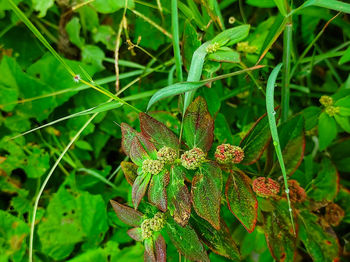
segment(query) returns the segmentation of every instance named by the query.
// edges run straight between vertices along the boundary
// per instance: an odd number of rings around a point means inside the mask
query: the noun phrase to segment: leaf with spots
[[[192,197],[193,206],[198,215],[208,221],[215,229],[220,230],[220,215],[221,195],[223,183],[222,174],[221,170],[213,161],[208,163],[204,163],[196,174],[192,181],[191,195]]]
[[[206,101],[201,97],[197,97],[188,107],[184,117],[183,124],[184,122],[183,130],[184,138],[188,146],[191,148],[197,147],[202,149],[205,152],[209,151],[212,145],[213,139],[214,121],[209,112],[207,106]]]
[[[180,253],[188,259],[196,261],[203,261],[208,262],[209,260],[207,253],[193,228],[188,225],[184,227],[179,226],[174,220],[168,219],[166,226],[166,230],[170,239]]]
[[[232,170],[227,180],[225,192],[228,205],[230,210],[242,224],[248,232],[252,232],[255,228],[258,212],[258,203],[255,195],[250,185],[250,178],[241,171],[239,170]]]
[[[168,185],[169,181],[169,175],[168,171],[164,170],[158,174],[153,176],[150,183],[148,193],[148,198],[149,202],[153,204],[159,209],[164,212],[168,211],[167,210],[167,203],[166,186]]]
[[[132,185],[134,182],[137,176],[138,176],[137,171],[137,166],[131,162],[122,161],[121,163],[121,167],[125,176],[126,179],[129,184]]]
[[[137,211],[132,208],[121,204],[113,200],[110,200],[110,202],[118,218],[127,225],[136,227],[141,225],[143,217],[143,215],[141,212]]]

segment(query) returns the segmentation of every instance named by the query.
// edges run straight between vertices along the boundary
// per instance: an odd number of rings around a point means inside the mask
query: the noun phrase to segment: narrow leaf
[[[211,43],[217,43],[221,46],[228,46],[232,45],[241,41],[248,36],[250,28],[250,25],[241,25],[225,30],[216,36],[211,40]]]
[[[126,224],[130,226],[132,226],[136,227],[141,225],[143,219],[143,214],[142,213],[131,208],[127,206],[121,204],[113,200],[110,200],[110,202],[118,218]]]
[[[153,175],[149,186],[148,197],[149,201],[162,211],[165,212],[167,211],[167,203],[166,186],[168,185],[169,181],[169,173],[165,170],[160,173],[156,175]]]
[[[154,251],[154,244],[152,236],[151,238],[145,239],[144,244],[145,249],[144,254],[144,261],[147,262],[156,262],[156,259]]]
[[[127,231],[127,233],[130,237],[136,241],[142,241],[143,239],[142,235],[142,231],[140,227],[136,227],[138,228],[133,228]]]
[[[137,133],[137,131],[125,123],[121,123],[122,141],[122,148],[126,155],[130,156],[130,149],[132,140],[133,140]]]
[[[136,178],[132,187],[132,201],[135,208],[136,209],[137,209],[139,204],[144,196],[151,178],[152,177],[151,174],[142,174]]]
[[[135,180],[138,175],[137,173],[137,169],[138,167],[134,164],[130,162],[122,161],[121,163],[121,167],[125,176],[126,179],[129,184],[131,185],[133,184]]]
[[[160,234],[156,237],[155,244],[154,242],[155,246],[156,261],[159,262],[166,262],[166,243],[162,235]]]
[[[319,144],[319,148],[321,151],[327,148],[337,136],[337,129],[336,122],[334,118],[329,116],[324,112],[320,115],[318,124]]]

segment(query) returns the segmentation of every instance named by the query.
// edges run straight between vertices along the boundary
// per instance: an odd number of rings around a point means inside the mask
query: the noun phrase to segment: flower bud
[[[336,116],[334,115],[339,114],[340,110],[340,107],[328,106],[327,106],[325,110],[326,114],[327,114],[331,117]]]
[[[209,54],[216,52],[220,47],[219,43],[215,42],[216,43],[210,44],[206,47],[206,52]]]
[[[275,196],[279,193],[280,189],[280,187],[278,183],[272,179],[270,178],[263,177],[259,177],[253,180],[253,190],[258,196],[263,197],[268,197]]]
[[[165,164],[170,164],[174,162],[177,156],[177,154],[175,150],[169,147],[164,146],[157,152],[157,156],[158,160]]]
[[[250,46],[248,42],[241,42],[237,43],[237,51],[247,53],[253,53],[257,52],[257,47],[255,46]]]
[[[155,160],[147,159],[143,161],[142,165],[142,169],[144,173],[152,173],[150,174],[155,175],[162,171],[162,170],[164,166],[163,162],[159,161],[161,160]]]
[[[221,144],[216,148],[215,155],[216,161],[221,164],[239,163],[243,160],[244,156],[244,151],[239,146],[235,146],[228,144]]]
[[[323,95],[319,100],[319,101],[322,105],[326,107],[334,105],[333,104],[333,99],[329,96]]]
[[[199,167],[201,164],[205,159],[205,155],[203,151],[199,148],[194,148],[190,150],[183,153],[181,157],[181,162],[183,166],[187,169],[193,170]]]
[[[338,205],[334,203],[329,203],[331,204],[327,205],[325,214],[325,218],[328,223],[333,226],[338,226],[343,218],[345,214],[343,209]]]
[[[157,212],[153,218],[152,218],[150,222],[150,226],[153,231],[159,231],[164,227],[165,223],[165,218],[163,213],[159,212],[158,213]]]
[[[151,224],[151,219],[146,219],[142,222],[141,226],[141,230],[142,236],[145,240],[146,239],[151,237],[153,232],[152,233]]]

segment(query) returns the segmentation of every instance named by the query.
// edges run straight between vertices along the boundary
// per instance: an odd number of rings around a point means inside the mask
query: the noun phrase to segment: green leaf
[[[339,191],[335,200],[335,204],[336,203],[345,211],[345,215],[342,221],[349,224],[350,222],[350,204],[349,206],[350,200],[350,191],[346,188],[342,187]]]
[[[328,262],[337,261],[340,250],[337,238],[330,227],[324,229],[318,222],[319,218],[315,215],[310,212],[306,211],[302,211],[300,214],[301,219],[299,225],[299,236],[305,247],[308,253],[312,257],[313,261],[321,261]]]
[[[40,18],[45,16],[48,9],[53,6],[54,2],[54,0],[32,0],[33,6],[35,11],[39,11],[40,12],[38,16]]]
[[[334,117],[336,121],[341,127],[343,129],[347,132],[350,133],[350,126],[349,117],[343,116],[337,114],[337,115],[334,116]]]
[[[232,238],[228,228],[224,221],[220,218],[220,230],[217,230],[211,226],[208,222],[195,215],[192,215],[191,220],[191,224],[194,229],[197,233],[200,238],[213,252],[225,257],[234,261],[241,261],[239,252],[236,244]]]
[[[274,0],[274,1],[277,6],[280,13],[284,16],[288,15],[287,14],[287,2],[283,0]]]
[[[214,132],[215,138],[218,140],[219,144],[227,143],[229,144],[233,144],[233,139],[230,128],[228,124],[224,115],[220,113],[218,113],[215,119]]]
[[[297,246],[296,238],[293,233],[293,226],[289,216],[288,205],[287,201],[282,200],[275,203],[275,210],[271,212],[264,213],[264,228],[266,237],[266,241],[268,245],[270,251],[272,255],[276,261],[287,261],[294,262],[295,254]]]
[[[345,107],[346,108],[350,108],[350,95],[343,97],[338,100],[335,102],[335,106]]]
[[[212,145],[213,139],[214,122],[208,111],[206,101],[201,97],[197,97],[195,101],[191,103],[186,112],[184,118],[183,123],[183,129],[184,139],[189,147],[193,148],[197,147],[202,149],[205,152],[209,151]]]
[[[252,127],[245,136],[240,143],[240,146],[244,151],[245,156],[241,164],[249,165],[255,163],[260,158],[267,146],[271,139],[271,135],[269,131],[268,119],[265,114],[254,123]]]
[[[328,158],[323,158],[321,165],[316,177],[312,182],[311,187],[312,190],[307,190],[309,197],[317,201],[325,201],[323,200],[331,201],[335,198],[338,191],[338,186],[339,188],[338,182],[339,176],[337,171],[335,167],[332,163]]]
[[[343,55],[340,59],[339,61],[339,65],[341,65],[350,61],[350,47],[348,47],[345,51]]]
[[[110,202],[117,216],[121,221],[130,226],[138,227],[141,226],[142,221],[143,219],[143,215],[142,213],[127,206],[121,204],[113,200],[110,200]]]
[[[208,56],[208,59],[219,62],[234,63],[240,63],[240,54],[236,51],[233,50],[229,48],[222,48],[214,53],[213,53]]]
[[[186,185],[184,184],[185,174],[186,170],[180,166],[175,166],[171,168],[169,184],[167,188],[168,202],[168,208],[174,219],[179,225],[184,226],[187,224],[191,214],[191,196]]]
[[[134,164],[130,162],[122,161],[121,163],[121,167],[125,176],[126,179],[129,184],[132,185],[134,182],[137,176],[138,176],[137,171],[138,167]]]
[[[96,261],[103,262],[107,261],[107,255],[105,251],[101,248],[96,248],[98,249],[94,249],[88,250],[84,253],[76,256],[73,258],[66,261],[67,262],[92,262]]]
[[[158,150],[165,146],[172,148],[176,150],[179,148],[179,141],[176,135],[167,127],[162,123],[158,121],[152,117],[144,113],[140,113],[139,117],[140,119],[140,125],[142,133],[149,139],[151,143],[153,143]]]
[[[26,160],[26,162],[22,168],[23,168],[29,178],[36,178],[40,177],[45,174],[45,173],[48,169],[50,166],[49,162],[50,158],[49,154],[43,150],[41,150],[38,148],[33,148],[33,150]]]
[[[125,4],[125,1],[123,0],[97,0],[93,1],[92,5],[98,12],[106,14],[109,13],[113,13],[122,8],[124,8]],[[127,5],[128,9],[133,9],[135,4],[133,0],[128,0]]]
[[[159,209],[164,212],[168,211],[167,210],[167,203],[166,186],[168,185],[169,181],[169,175],[168,171],[164,170],[158,174],[153,176],[149,185],[148,198],[149,202],[153,204]]]
[[[320,114],[319,121],[318,129],[319,139],[319,148],[321,151],[327,148],[337,136],[337,129],[336,122],[334,118],[329,116],[324,112]]]
[[[183,39],[182,38],[183,45],[183,55],[184,63],[185,67],[189,70],[192,58],[195,51],[201,44],[200,40],[198,39],[198,35],[195,28],[192,25],[187,19],[184,26]]]
[[[196,173],[192,181],[191,194],[194,208],[198,215],[209,222],[215,229],[220,230],[220,217],[221,195],[222,188],[223,184],[222,173],[218,165],[213,162],[203,163],[198,172]]]
[[[85,43],[84,39],[80,37],[80,32],[81,28],[80,21],[78,17],[74,17],[67,23],[66,28],[66,30],[69,36],[70,41],[81,49],[82,49]]]
[[[184,227],[179,226],[175,221],[169,219],[167,220],[166,229],[169,237],[179,252],[187,258],[191,260],[200,261],[204,261],[208,262],[209,260],[208,256],[206,252],[195,231],[188,224]]]
[[[252,232],[255,228],[258,212],[258,202],[254,193],[250,185],[250,178],[241,171],[240,170],[234,171],[232,170],[228,178],[226,185],[225,192],[228,205],[230,210],[236,217],[241,223],[248,232]]]
[[[254,7],[269,8],[276,7],[275,1],[273,0],[248,0],[245,2],[249,5],[256,6]]]
[[[299,10],[310,6],[316,6],[321,7],[346,13],[350,13],[350,4],[335,0],[308,0],[299,8],[297,9]]]
[[[104,69],[102,62],[105,57],[103,50],[101,50],[98,46],[90,45],[85,45],[82,49],[82,61],[87,64],[90,65],[94,66],[96,69],[96,71],[100,71]]]
[[[146,192],[148,185],[151,179],[152,175],[148,173],[145,174],[139,175],[135,180],[132,186],[132,201],[135,208],[136,210],[138,207],[138,206]]]
[[[0,229],[1,227],[0,234],[0,253],[1,261],[22,261],[26,255],[26,238],[29,233],[29,227],[25,222],[3,210],[0,210]]]
[[[216,36],[211,40],[211,43],[218,43],[221,47],[224,46],[230,46],[241,41],[248,36],[250,28],[250,25],[241,25],[225,30]]]

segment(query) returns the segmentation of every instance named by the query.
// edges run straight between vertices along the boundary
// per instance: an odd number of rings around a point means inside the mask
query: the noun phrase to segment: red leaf
[[[226,186],[226,197],[229,209],[236,217],[246,229],[250,234],[254,229],[256,224],[258,212],[258,203],[255,195],[250,185],[250,178],[245,175],[242,171],[234,171],[232,170],[229,176]]]
[[[129,184],[131,185],[135,182],[134,181],[138,175],[137,173],[137,169],[138,167],[134,164],[130,162],[122,161],[121,163],[121,167],[125,176],[126,179]]]
[[[143,219],[143,215],[142,213],[131,208],[127,206],[121,204],[113,200],[110,200],[110,202],[118,218],[126,224],[130,226],[132,226],[136,227],[141,225]]]
[[[160,233],[159,235],[155,241],[155,245],[156,261],[159,262],[166,262],[166,243],[162,235]]]
[[[179,142],[177,136],[169,129],[162,123],[158,121],[152,117],[144,113],[140,113],[139,117],[140,119],[140,125],[142,133],[153,143],[158,150],[165,146],[172,148],[176,150],[177,150],[179,146]]]
[[[202,97],[197,97],[189,106],[186,111],[183,122],[184,124],[183,130],[184,138],[188,146],[191,148],[197,147],[200,148],[205,152],[209,151],[212,145],[213,139],[214,121],[211,116],[208,110],[206,102]]]
[[[161,210],[161,211],[166,212],[167,210],[167,203],[166,186],[168,185],[169,181],[169,173],[165,170],[160,173],[156,175],[153,175],[149,186],[148,197],[149,201]]]
[[[142,231],[141,228],[137,227],[138,228],[133,228],[127,231],[127,233],[130,237],[136,241],[142,241],[143,239],[142,235]]]
[[[220,215],[221,197],[222,185],[223,185],[221,169],[217,165],[213,163],[204,163],[200,169],[200,172],[196,173],[196,174],[192,181],[192,186],[191,190],[192,200],[194,208],[198,215],[208,221],[215,229],[220,230]]]
[[[135,209],[137,209],[139,204],[144,196],[151,178],[152,176],[153,175],[146,173],[148,174],[143,174],[139,176],[136,178],[132,187],[132,199]]]
[[[131,159],[136,165],[141,166],[144,160],[148,158],[149,158],[149,156],[140,142],[140,141],[137,136],[135,137],[134,137],[131,143],[130,152],[130,157]]]
[[[156,262],[156,259],[154,251],[154,247],[153,238],[147,238],[149,239],[145,239],[144,244],[145,249],[144,254],[144,261],[151,262]]]

